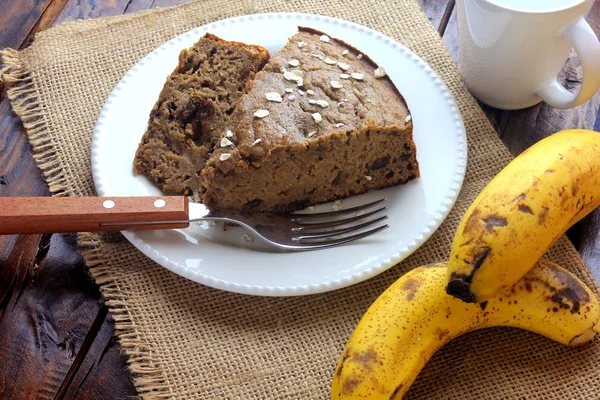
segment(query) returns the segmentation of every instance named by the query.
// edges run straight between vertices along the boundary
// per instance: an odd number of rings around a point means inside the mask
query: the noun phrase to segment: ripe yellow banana
[[[557,133],[535,144],[512,161],[485,187],[466,212],[457,229],[452,246],[449,262],[447,293],[468,302],[483,302],[518,281],[542,256],[552,244],[573,224],[600,205],[600,133],[587,130],[565,130]]]
[[[414,269],[392,284],[370,307],[358,324],[343,352],[334,375],[331,396],[331,400],[367,399],[374,400],[383,399],[388,400],[401,399],[425,364],[439,348],[452,339],[466,332],[491,326],[507,326],[521,328],[541,334],[566,345],[577,346],[591,341],[600,329],[600,305],[592,292],[578,279],[570,273],[557,265],[541,259],[538,264],[512,288],[483,304],[467,304],[445,293],[447,263],[435,264]]]

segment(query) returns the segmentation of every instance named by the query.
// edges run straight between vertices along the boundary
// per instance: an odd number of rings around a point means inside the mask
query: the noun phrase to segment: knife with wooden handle
[[[165,229],[185,228],[189,226],[189,205],[188,198],[184,196],[165,196],[151,197],[0,197],[0,234],[18,234],[109,231]]]

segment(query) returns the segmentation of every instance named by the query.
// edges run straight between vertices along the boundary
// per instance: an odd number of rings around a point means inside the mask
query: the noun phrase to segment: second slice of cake
[[[202,173],[203,202],[210,205],[256,211],[293,211],[312,205],[406,182],[419,176],[415,145],[412,138],[412,122],[406,102],[383,70],[357,49],[310,28],[299,28],[299,33],[293,36],[282,50],[276,54],[250,84],[229,120],[229,127],[218,142]]]

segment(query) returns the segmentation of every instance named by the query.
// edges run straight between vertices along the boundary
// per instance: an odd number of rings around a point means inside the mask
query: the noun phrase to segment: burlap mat
[[[406,261],[370,281],[330,293],[293,298],[264,298],[233,294],[195,284],[152,263],[121,237],[85,234],[80,236],[91,275],[96,279],[116,321],[117,334],[128,358],[138,392],[146,398],[261,399],[326,399],[336,362],[357,321],[375,298],[398,277],[415,266],[447,258],[452,236],[459,220],[473,198],[511,158],[472,96],[467,92],[439,36],[414,0],[387,2],[368,0],[351,2],[340,0],[262,0],[258,1],[206,0],[177,7],[118,17],[63,24],[38,35],[32,47],[20,52],[3,51],[4,79],[11,87],[8,93],[15,110],[23,120],[39,164],[54,195],[95,195],[90,168],[90,141],[94,124],[106,97],[126,71],[151,50],[179,34],[200,25],[227,17],[259,12],[298,11],[336,16],[374,28],[402,42],[428,62],[445,81],[458,103],[468,132],[469,160],[464,187],[448,219],[426,244]],[[570,349],[530,332],[499,328],[472,333],[455,340],[442,349],[420,375],[407,396],[412,399],[599,399],[600,395],[600,340],[582,349]],[[599,294],[599,289],[573,247],[563,238],[547,256],[573,271]]]

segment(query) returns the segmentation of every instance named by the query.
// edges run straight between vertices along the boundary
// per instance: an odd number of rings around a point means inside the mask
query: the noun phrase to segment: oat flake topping
[[[384,68],[382,67],[377,67],[379,68],[375,69],[374,74],[375,78],[382,78],[386,76],[387,74]]]
[[[350,67],[350,65],[342,62],[338,62],[338,67],[345,71],[349,69]]]
[[[226,147],[231,146],[234,144],[230,140],[225,137],[221,139],[220,143],[220,147]]]
[[[340,74],[340,78],[343,79],[349,79],[350,77],[350,75],[346,74]]]
[[[342,55],[346,55],[350,52],[346,49],[345,49],[342,54]]]
[[[288,64],[291,66],[295,67],[299,66],[299,60],[295,59],[292,59],[288,61]]]
[[[286,87],[285,92],[289,93],[293,93],[293,89],[291,88],[287,88]]]
[[[257,138],[259,139],[254,140],[252,144],[252,146],[254,146],[260,143],[261,141],[262,143],[262,138]]]
[[[306,42],[302,41],[301,41],[299,42],[298,43],[298,47],[301,48],[307,45]]]
[[[312,114],[311,114],[315,122],[318,123],[322,122],[323,119],[320,113],[314,113]]]
[[[332,209],[335,211],[339,211],[342,207],[343,203],[343,200],[337,200],[333,202]]]
[[[233,137],[233,132],[231,130],[227,130],[225,135],[226,135],[227,138],[229,138]]]
[[[360,73],[352,73],[351,76],[353,79],[358,80],[363,80],[364,78],[364,74]]]
[[[303,76],[303,75],[302,71],[298,70],[294,69],[296,70],[288,71],[287,71],[283,74],[285,79],[292,81],[296,81],[297,82],[302,80]]]
[[[281,103],[282,102],[282,98],[280,94],[276,92],[268,92],[266,93],[265,94],[265,98],[269,101]]]
[[[224,153],[220,154],[220,158],[219,156],[220,161],[225,161],[231,157],[231,154],[229,153]]]
[[[342,83],[338,81],[334,80],[330,81],[330,83],[334,89],[339,89],[343,87]]]
[[[268,110],[260,109],[253,114],[255,118],[263,118],[269,115],[269,111]]]
[[[331,65],[335,65],[336,63],[336,61],[334,59],[327,57],[323,60],[326,64]]]
[[[320,35],[320,40],[325,43],[329,43],[330,39],[327,35],[322,35],[321,37]]]
[[[327,101],[323,100],[318,100],[317,99],[316,104],[323,108],[325,108],[329,106],[329,103]]]

